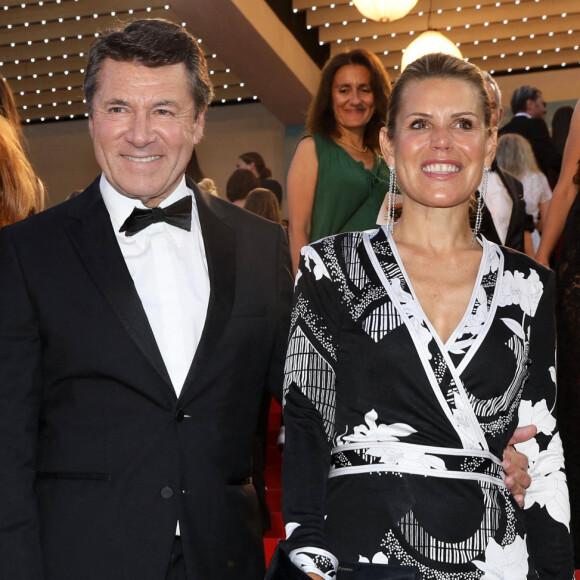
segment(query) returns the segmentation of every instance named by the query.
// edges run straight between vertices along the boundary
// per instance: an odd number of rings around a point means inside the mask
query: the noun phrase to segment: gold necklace
[[[368,146],[366,146],[362,149],[355,146],[350,143],[346,142],[339,138],[335,138],[337,142],[352,148],[354,150],[360,153],[366,153],[368,150]]]

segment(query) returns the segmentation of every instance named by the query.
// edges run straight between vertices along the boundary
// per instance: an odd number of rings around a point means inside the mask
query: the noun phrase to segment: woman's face
[[[237,162],[236,163],[236,169],[245,169],[249,170],[255,175],[258,177],[258,174],[254,162],[246,163],[242,158],[238,158]]]
[[[452,207],[467,202],[480,184],[484,165],[491,165],[495,151],[496,133],[488,135],[484,122],[484,114],[476,88],[469,82],[453,79],[429,79],[421,81],[411,81],[401,93],[401,105],[396,121],[395,137],[391,141],[387,136],[385,128],[381,130],[381,147],[388,165],[395,165],[399,184],[403,194],[423,205],[431,207]]]
[[[333,110],[338,129],[342,128],[350,130],[364,128],[371,118],[375,110],[374,97],[371,87],[371,72],[363,65],[345,65],[337,70],[333,78],[332,96]]]

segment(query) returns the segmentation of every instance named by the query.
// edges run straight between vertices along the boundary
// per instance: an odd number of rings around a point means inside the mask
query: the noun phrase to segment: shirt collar
[[[533,118],[528,114],[524,112],[519,112],[515,114],[514,117],[523,116],[528,118],[529,119]]]
[[[147,209],[145,205],[138,199],[130,198],[118,192],[107,180],[103,172],[100,181],[100,190],[106,207],[110,216],[115,231],[118,232],[122,225],[132,212],[135,207],[142,209]],[[165,199],[158,206],[163,208],[189,195],[193,197],[193,193],[186,185],[185,176],[183,176],[177,188]],[[195,206],[195,198],[194,201],[193,205]]]

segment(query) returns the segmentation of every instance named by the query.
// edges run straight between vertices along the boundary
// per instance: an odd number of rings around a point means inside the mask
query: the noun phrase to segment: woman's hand
[[[516,428],[512,438],[508,441],[508,445],[504,450],[502,465],[506,474],[505,482],[510,492],[520,507],[524,508],[524,501],[526,490],[529,486],[531,482],[531,478],[528,473],[528,457],[525,455],[516,451],[513,445],[530,440],[536,434],[537,430],[534,425]]]
[[[323,578],[317,574],[312,573],[308,573],[307,575],[308,577],[313,579],[314,580],[323,580]]]

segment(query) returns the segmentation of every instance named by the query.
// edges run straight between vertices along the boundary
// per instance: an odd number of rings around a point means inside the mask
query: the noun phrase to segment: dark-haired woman
[[[307,134],[298,145],[287,176],[289,235],[294,270],[298,265],[300,248],[323,237],[341,232],[363,230],[375,227],[380,208],[388,188],[389,174],[379,150],[379,130],[385,117],[391,85],[385,69],[376,55],[363,48],[336,55],[328,61],[323,70],[317,93],[312,102],[307,119]]]
[[[562,242],[556,266],[557,301],[556,308],[558,335],[558,348],[559,414],[570,489],[576,568],[580,566],[580,343],[580,146],[580,101],[575,108],[564,153],[561,173],[553,194],[536,259],[547,266],[551,255],[562,234]]]
[[[279,182],[271,178],[272,174],[271,170],[266,166],[262,155],[256,152],[248,152],[240,155],[235,166],[239,169],[249,169],[259,180],[259,187],[270,190],[275,195],[281,208],[282,203],[282,187]]]

